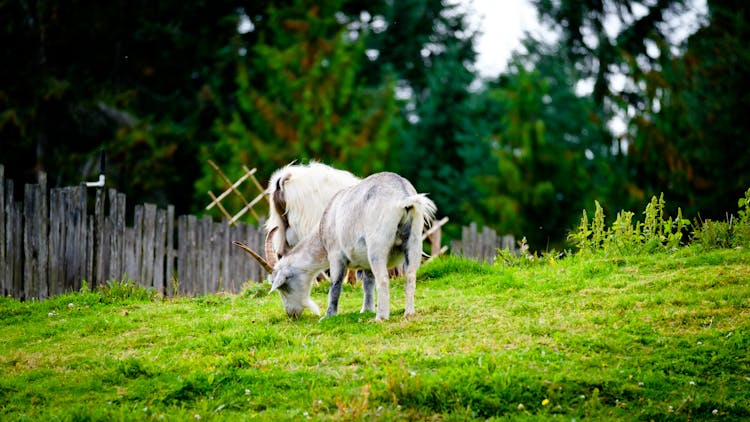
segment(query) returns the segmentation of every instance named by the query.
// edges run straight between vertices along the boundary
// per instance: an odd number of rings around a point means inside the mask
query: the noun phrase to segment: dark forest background
[[[281,165],[316,159],[362,176],[384,170],[399,172],[436,200],[441,214],[451,217],[453,231],[470,220],[527,239],[535,250],[560,245],[585,209],[592,209],[597,199],[611,216],[621,209],[641,209],[651,196],[664,192],[668,202],[688,217],[723,219],[750,185],[750,154],[748,150],[750,87],[750,3],[743,0],[708,0],[708,13],[699,30],[680,43],[673,43],[674,22],[692,2],[681,0],[533,0],[542,19],[559,36],[553,44],[528,35],[502,75],[482,81],[475,68],[474,37],[463,10],[444,0],[151,1],[0,1],[0,160],[8,177],[20,182],[34,182],[38,171],[47,171],[50,186],[63,186],[97,179],[99,150],[106,151],[108,185],[128,194],[129,203],[175,204],[178,213],[200,213],[208,201],[207,190],[221,191],[223,186],[205,161],[211,158],[233,178],[242,172],[240,166],[258,167],[261,183]],[[603,23],[614,15],[622,24],[618,34],[608,34]],[[615,117],[626,124],[624,133],[614,135],[609,125]],[[583,95],[575,89],[580,83],[594,87]]]

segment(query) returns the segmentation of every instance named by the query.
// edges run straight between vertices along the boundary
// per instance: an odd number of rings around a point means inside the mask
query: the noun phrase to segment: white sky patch
[[[540,35],[545,40],[554,35],[540,24],[535,8],[526,0],[454,0],[454,4],[460,5],[462,9],[467,11],[469,30],[479,29],[480,33],[476,40],[475,47],[478,54],[476,67],[482,77],[496,77],[505,70],[513,52],[521,48],[521,41],[526,31]]]
[[[245,34],[251,32],[255,30],[255,26],[247,15],[243,11],[240,15],[240,20],[238,24],[237,31],[241,34]]]
[[[496,77],[505,70],[513,52],[522,48],[521,42],[525,32],[529,32],[546,41],[554,41],[558,35],[541,25],[535,7],[527,0],[453,0],[453,3],[459,5],[468,12],[469,29],[477,29],[481,32],[474,45],[478,55],[476,67],[482,77]],[[677,44],[683,41],[705,24],[707,13],[707,0],[693,0],[682,14],[669,16],[669,22],[666,29],[670,42]],[[613,40],[622,28],[622,23],[613,13],[605,19],[605,30]],[[642,17],[647,11],[645,6],[637,5],[633,7],[635,19]],[[596,40],[586,40],[587,44],[591,42],[596,43]]]

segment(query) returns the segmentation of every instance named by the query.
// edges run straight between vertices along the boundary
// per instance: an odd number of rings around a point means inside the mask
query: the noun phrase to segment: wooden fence
[[[451,254],[453,255],[471,258],[481,262],[493,263],[497,255],[497,249],[508,249],[517,254],[515,242],[515,238],[511,235],[499,236],[495,231],[485,226],[479,233],[476,223],[472,222],[468,227],[464,226],[462,229],[462,238],[459,240],[451,240]]]
[[[166,296],[183,295],[198,295],[220,291],[239,292],[246,281],[264,279],[264,270],[242,250],[231,245],[232,240],[241,240],[257,250],[263,250],[264,233],[261,228],[241,223],[230,225],[228,221],[215,222],[208,216],[200,218],[190,215],[175,218],[173,205],[161,210],[152,204],[135,205],[132,216],[126,215],[126,196],[113,189],[93,189],[80,186],[47,189],[46,175],[40,174],[38,184],[26,184],[22,192],[16,192],[13,181],[4,179],[4,167],[0,164],[0,294],[23,300],[39,300],[63,293],[80,290],[83,279],[91,286],[102,285],[109,281],[133,280],[141,286],[153,289]],[[462,229],[462,239],[451,241],[451,253],[490,263],[494,261],[498,248],[515,250],[515,242],[512,236],[499,237],[494,231],[486,227],[478,233],[476,223]],[[440,247],[440,227],[448,220],[444,217],[425,234],[425,240],[430,241],[433,255],[444,253],[447,247]]]
[[[24,300],[42,299],[62,293],[79,290],[83,279],[91,286],[100,285],[112,280],[133,279],[141,286],[152,288],[165,295],[191,295],[220,291],[238,292],[247,280],[261,280],[264,276],[263,270],[241,250],[231,246],[231,240],[241,240],[262,251],[263,233],[257,227],[244,224],[229,226],[227,222],[214,222],[207,216],[200,220],[194,216],[180,216],[175,220],[173,205],[161,210],[152,204],[136,205],[131,220],[126,218],[126,197],[115,190],[89,189],[83,186],[47,189],[46,176],[41,173],[38,184],[25,184],[22,196],[16,193],[13,181],[4,179],[4,167],[0,165],[0,294]]]

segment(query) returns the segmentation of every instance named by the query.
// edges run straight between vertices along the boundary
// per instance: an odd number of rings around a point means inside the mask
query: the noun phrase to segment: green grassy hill
[[[0,420],[130,420],[134,419],[179,420],[307,419],[362,420],[496,418],[500,419],[581,418],[635,420],[735,419],[750,418],[750,253],[739,248],[700,253],[694,247],[677,251],[624,258],[574,257],[526,265],[521,258],[510,266],[490,266],[448,257],[422,267],[418,281],[416,317],[403,319],[403,280],[393,281],[391,321],[375,324],[372,314],[359,315],[362,296],[359,287],[345,286],[338,316],[321,322],[308,312],[295,321],[285,317],[278,294],[266,295],[268,285],[252,285],[241,295],[163,300],[127,284],[114,284],[94,292],[73,294],[43,302],[22,303],[0,298]],[[314,299],[325,310],[327,284],[314,289]]]

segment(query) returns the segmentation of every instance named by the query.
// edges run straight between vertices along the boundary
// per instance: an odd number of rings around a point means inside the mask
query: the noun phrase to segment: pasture
[[[125,280],[40,302],[0,299],[0,420],[346,420],[585,419],[629,420],[750,419],[750,253],[741,248],[704,252],[693,246],[673,251],[617,258],[595,255],[538,259],[544,262],[524,262],[525,258],[489,265],[452,257],[443,257],[419,269],[415,316],[404,320],[403,278],[392,281],[390,321],[374,324],[374,314],[359,314],[362,297],[360,286],[344,286],[338,316],[320,321],[308,311],[296,320],[286,317],[277,294],[267,295],[269,284],[247,284],[241,294],[162,298]],[[313,299],[325,310],[327,282],[313,289]]]

